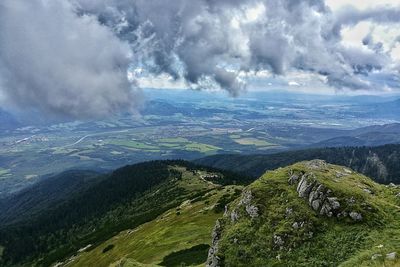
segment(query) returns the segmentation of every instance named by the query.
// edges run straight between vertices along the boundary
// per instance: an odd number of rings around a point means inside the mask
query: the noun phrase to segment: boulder
[[[386,254],[386,259],[391,260],[395,260],[397,256],[397,253],[395,252],[390,253]]]
[[[362,219],[362,215],[360,213],[352,211],[352,212],[349,213],[349,216],[355,221],[361,221]]]
[[[371,258],[371,260],[376,260],[384,256],[381,254],[373,254]]]

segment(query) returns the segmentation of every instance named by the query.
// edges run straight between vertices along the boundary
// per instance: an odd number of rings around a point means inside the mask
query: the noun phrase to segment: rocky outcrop
[[[221,235],[222,229],[221,224],[219,220],[217,220],[217,221],[212,232],[212,241],[211,246],[209,250],[208,255],[206,266],[209,267],[219,267],[220,265],[220,259],[217,254],[218,252],[218,246]]]
[[[338,198],[334,196],[332,191],[322,184],[318,182],[318,181],[313,173],[304,173],[301,177],[296,189],[299,197],[303,198],[307,200],[309,206],[315,211],[322,215],[329,217],[335,216],[339,218],[348,216],[355,221],[361,221],[363,216],[359,213],[353,211],[349,213],[341,210],[342,206]],[[326,168],[327,164],[323,161],[319,160],[315,160],[308,163],[307,164],[309,168],[316,169],[321,169]],[[291,174],[287,182],[292,185],[297,185],[293,182],[296,181],[296,174]],[[346,173],[351,173],[351,171],[347,169]],[[351,198],[351,202],[355,202],[354,198]]]
[[[308,202],[309,206],[315,211],[322,215],[325,215],[329,217],[336,215],[340,212],[340,203],[336,197],[332,196],[332,191],[328,189],[323,185],[318,182],[315,178],[313,174],[304,174],[301,179],[297,186],[297,190],[299,197],[305,198]]]
[[[315,179],[312,174],[304,174],[301,179],[297,186],[297,191],[299,195],[299,197],[303,197],[304,198],[308,197],[315,184]]]

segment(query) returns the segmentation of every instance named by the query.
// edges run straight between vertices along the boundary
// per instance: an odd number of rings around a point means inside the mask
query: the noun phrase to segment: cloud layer
[[[5,0],[0,5],[0,93],[10,102],[22,106],[30,106],[51,112],[74,117],[104,115],[126,108],[135,108],[140,100],[138,94],[127,81],[126,72],[129,67],[143,69],[153,74],[167,74],[174,79],[183,79],[190,86],[197,88],[218,86],[235,96],[246,88],[246,83],[240,78],[247,73],[267,72],[273,75],[284,76],[291,72],[301,72],[322,77],[326,84],[339,89],[382,90],[399,88],[399,64],[390,54],[392,48],[387,48],[371,36],[367,36],[360,42],[361,48],[345,45],[342,41],[341,30],[365,21],[386,25],[400,22],[400,7],[383,6],[373,9],[346,8],[332,12],[323,0],[306,0],[302,1],[284,0],[176,0],[172,1],[158,0],[56,0],[52,1],[36,0]]]
[[[292,71],[303,71],[324,76],[329,85],[339,89],[345,88],[349,89],[378,90],[397,85],[391,81],[400,75],[394,67],[394,62],[388,50],[377,49],[380,45],[365,44],[361,49],[347,46],[342,43],[341,29],[366,21],[388,25],[400,22],[400,7],[382,6],[378,8],[359,10],[353,7],[347,7],[334,13],[325,4],[323,0],[292,1],[288,0],[250,0],[242,1],[214,0],[172,1],[154,0],[150,1],[78,0],[81,10],[90,14],[97,14],[105,24],[117,29],[121,37],[138,47],[138,53],[147,57],[138,57],[138,63],[153,71],[168,73],[173,77],[182,77],[191,84],[197,86],[206,78],[213,80],[219,86],[236,96],[246,86],[239,78],[239,73],[266,70],[275,75],[284,75]],[[387,77],[389,83],[382,77]]]

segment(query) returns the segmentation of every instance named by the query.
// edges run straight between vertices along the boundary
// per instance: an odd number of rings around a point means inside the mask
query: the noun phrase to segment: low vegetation
[[[343,167],[327,164],[321,161],[300,163],[268,172],[245,189],[241,197],[231,203],[225,216],[216,223],[213,235],[213,256],[208,259],[211,266],[350,266],[398,266],[400,262],[398,256],[400,252],[400,211],[398,196],[399,188],[380,185],[366,177]]]

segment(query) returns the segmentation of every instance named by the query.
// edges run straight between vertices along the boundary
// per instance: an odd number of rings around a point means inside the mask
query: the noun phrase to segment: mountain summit
[[[267,172],[259,179],[244,189],[240,197],[227,206],[223,218],[217,221],[212,234],[212,245],[209,251],[207,266],[348,266],[399,266],[400,262],[398,256],[400,245],[399,235],[400,231],[400,200],[396,186],[385,186],[377,184],[370,179],[347,168],[329,164],[321,160],[313,160]]]

